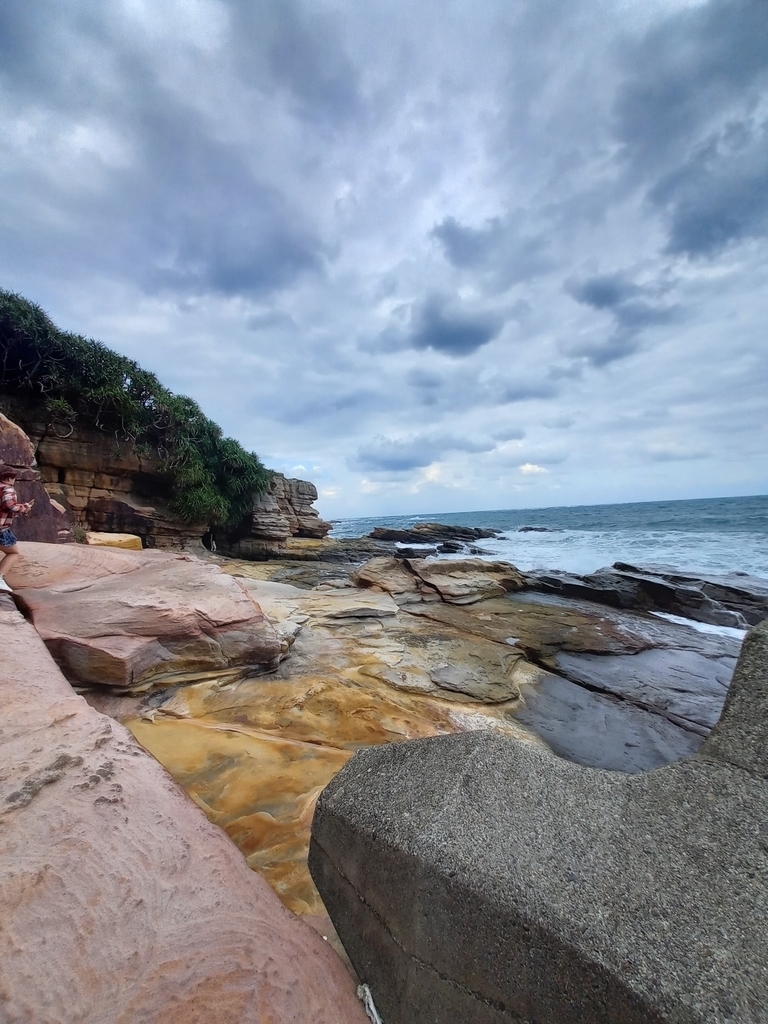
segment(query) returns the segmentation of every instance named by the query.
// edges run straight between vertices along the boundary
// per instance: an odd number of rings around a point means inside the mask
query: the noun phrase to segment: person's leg
[[[0,551],[3,555],[0,565],[0,590],[6,591],[11,589],[4,579],[7,573],[17,561],[19,557],[18,549],[15,542],[11,545],[5,544],[0,544]],[[2,586],[3,582],[6,586]]]

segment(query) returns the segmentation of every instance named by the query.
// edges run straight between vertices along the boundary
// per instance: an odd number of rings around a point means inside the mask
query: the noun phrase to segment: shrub
[[[220,525],[235,525],[249,513],[254,495],[266,489],[271,477],[255,453],[246,452],[236,440],[224,437],[220,428],[205,416],[194,400],[167,390],[153,374],[99,342],[58,329],[40,307],[17,294],[0,289],[0,391],[26,397],[35,408],[43,407],[50,426],[62,437],[80,424],[115,433],[116,438],[132,442],[140,454],[154,453],[165,463],[173,492],[171,511],[185,520]]]

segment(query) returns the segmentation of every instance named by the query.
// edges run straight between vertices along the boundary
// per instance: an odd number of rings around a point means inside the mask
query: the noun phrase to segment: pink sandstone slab
[[[282,906],[265,881],[250,870],[236,848],[122,726],[95,711],[71,690],[32,627],[22,619],[7,597],[0,599],[0,645],[4,663],[0,728],[0,972],[0,1021],[15,1024],[366,1024],[349,975],[329,944]]]
[[[273,627],[243,585],[216,566],[190,556],[163,551],[136,551],[78,545],[57,546],[24,542],[18,546],[22,557],[8,578],[36,628],[66,676],[76,683],[104,685],[122,689],[146,689],[168,674],[221,670],[236,666],[275,667],[282,647]]]

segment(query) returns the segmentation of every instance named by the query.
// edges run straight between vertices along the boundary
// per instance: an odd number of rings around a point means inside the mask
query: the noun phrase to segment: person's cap
[[[11,466],[5,465],[0,465],[0,479],[5,479],[9,477],[17,478],[20,472],[15,468]]]

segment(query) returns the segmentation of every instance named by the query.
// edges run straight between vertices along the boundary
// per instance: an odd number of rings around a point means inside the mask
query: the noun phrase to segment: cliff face
[[[62,529],[69,529],[69,538],[57,538],[56,529],[35,527],[18,519],[21,540],[71,539],[72,522],[97,532],[136,534],[141,537],[145,548],[178,549],[201,541],[208,531],[208,524],[185,521],[173,515],[169,508],[172,492],[170,477],[161,457],[139,454],[134,445],[100,430],[77,428],[62,436],[37,415],[13,409],[24,430],[5,417],[0,440],[0,458],[23,469],[19,479],[19,494],[25,501],[35,497],[42,509],[50,495],[66,520]],[[317,490],[312,483],[275,474],[268,491],[255,499],[252,516],[235,531],[217,530],[214,538],[220,552],[261,559],[279,554],[290,536],[322,538],[331,530],[330,524],[323,522],[312,504],[317,498]]]
[[[184,522],[169,512],[170,484],[162,461],[156,457],[139,455],[132,444],[96,430],[76,429],[64,436],[57,436],[53,429],[42,422],[32,420],[23,422],[34,448],[42,480],[51,495],[71,511],[77,524],[95,531],[139,534],[145,547],[179,548],[192,539],[200,539],[208,525]]]

